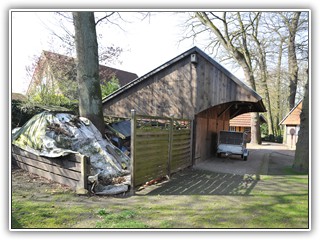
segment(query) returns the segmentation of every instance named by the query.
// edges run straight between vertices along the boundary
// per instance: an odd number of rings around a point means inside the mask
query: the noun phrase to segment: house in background
[[[192,140],[193,160],[196,163],[203,161],[215,155],[218,133],[222,130],[229,130],[229,120],[238,115],[248,112],[266,112],[261,96],[259,95],[218,63],[197,47],[194,47],[177,56],[143,76],[136,79],[111,94],[103,100],[103,110],[105,115],[124,117],[130,117],[132,108],[137,114],[188,119],[193,121],[193,136]]]
[[[283,144],[285,144],[289,147],[291,148],[295,148],[298,140],[298,135],[300,128],[300,116],[302,108],[302,98],[297,104],[283,119],[279,124],[284,126],[283,140]]]
[[[251,113],[246,113],[239,115],[229,120],[229,129],[230,131],[243,132],[247,132],[248,134],[247,142],[250,142],[251,140]],[[259,115],[260,121],[260,125],[267,122],[263,115]]]
[[[230,131],[245,132],[251,132],[251,113],[246,113],[237,116],[229,120],[229,129]],[[263,115],[259,115],[260,119],[260,124],[264,123],[268,123]]]
[[[56,94],[63,94],[68,97],[75,99],[77,98],[77,85],[76,76],[77,74],[75,58],[70,57],[63,55],[47,51],[43,51],[35,68],[32,79],[29,85],[26,95],[29,95],[35,91],[40,90],[41,86],[45,86],[50,88],[54,90]],[[128,83],[134,79],[138,77],[137,74],[113,68],[102,65],[99,65],[99,73],[100,83],[111,80],[113,76],[119,80],[120,87]]]

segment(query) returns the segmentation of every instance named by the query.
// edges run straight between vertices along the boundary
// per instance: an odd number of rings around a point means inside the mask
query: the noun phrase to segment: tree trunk
[[[277,67],[276,86],[276,119],[275,121],[277,136],[280,136],[281,134],[279,124],[282,117],[280,109],[281,109],[281,69],[282,56],[283,46],[284,41],[281,37],[279,48],[279,51]]]
[[[299,19],[301,12],[295,12],[292,20],[291,23],[288,23],[289,36],[288,41],[288,58],[289,78],[289,82],[290,80],[289,87],[289,96],[288,98],[290,109],[294,108],[295,104],[295,97],[297,88],[298,76],[298,66],[296,54],[296,50],[295,39],[298,26]]]
[[[270,99],[269,91],[267,83],[267,75],[264,70],[262,74],[262,86],[265,99],[266,103],[267,112],[267,116],[268,134],[271,135],[275,136],[274,131],[273,120],[272,115],[272,111]]]
[[[259,113],[254,112],[252,113],[251,114],[251,143],[254,144],[260,144],[262,143],[261,139],[260,122]]]
[[[256,30],[256,35],[253,35],[254,41],[256,42],[258,54],[258,61],[260,70],[261,82],[262,92],[263,92],[266,103],[267,112],[267,116],[268,134],[274,136],[274,131],[272,115],[272,110],[271,106],[269,90],[267,82],[267,70],[266,55],[265,50],[263,46],[257,37],[257,31],[259,30]]]
[[[259,113],[255,112],[252,112],[251,115],[251,141],[249,141],[253,144],[260,144],[262,143],[261,139],[260,120]],[[244,66],[243,66],[244,74],[246,79],[250,84],[251,88],[256,91],[255,83],[253,73],[248,67]],[[242,63],[242,65],[244,65],[246,64],[244,63]],[[241,62],[239,62],[240,64],[241,65]]]
[[[302,110],[300,116],[300,127],[297,145],[296,146],[295,157],[294,161],[293,166],[294,169],[300,172],[308,172],[309,170],[309,80],[308,78],[305,88],[305,92],[302,105]]]
[[[103,117],[101,92],[99,76],[98,47],[96,35],[95,21],[93,12],[73,12],[73,18],[75,30],[75,40],[77,56],[77,77],[79,93],[79,110],[80,116],[88,118],[97,128],[102,133],[103,137],[105,128]]]

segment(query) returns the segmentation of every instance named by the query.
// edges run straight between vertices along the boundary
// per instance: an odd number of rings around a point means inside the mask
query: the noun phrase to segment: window
[[[251,127],[244,127],[244,132],[251,132]]]

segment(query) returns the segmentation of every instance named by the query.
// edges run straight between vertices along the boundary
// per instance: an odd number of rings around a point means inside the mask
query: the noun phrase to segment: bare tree
[[[254,75],[253,62],[252,57],[250,51],[250,47],[247,33],[249,29],[252,29],[252,23],[254,23],[258,14],[252,19],[248,23],[248,13],[243,13],[243,15],[237,11],[237,13],[231,12],[223,12],[222,16],[218,16],[215,12],[196,12],[196,16],[202,24],[212,31],[216,37],[215,46],[218,44],[223,46],[226,51],[233,57],[242,68],[244,72],[245,77],[251,88],[256,91],[256,83]],[[259,117],[259,113],[252,113],[251,128],[251,142],[255,144],[261,144],[260,124]]]
[[[274,131],[272,115],[272,110],[269,91],[268,82],[267,58],[266,53],[266,48],[265,44],[266,40],[265,38],[259,39],[259,27],[261,16],[261,12],[257,13],[253,13],[254,19],[256,19],[255,22],[252,22],[252,33],[251,35],[253,39],[253,41],[256,45],[258,62],[259,68],[260,69],[259,74],[260,75],[262,91],[265,99],[267,111],[267,117],[268,131],[269,135],[274,135]],[[249,15],[249,16],[251,20],[251,16]]]
[[[47,30],[51,33],[52,51],[62,53],[71,56],[75,54],[75,37],[73,19],[71,12],[52,12],[54,21],[50,24],[44,22],[43,24]],[[102,44],[106,42],[105,41],[104,34],[100,33],[101,34],[97,34],[98,48],[99,58],[99,62],[105,64],[113,63],[119,61],[119,59],[123,50],[122,48],[113,44]],[[95,21],[97,32],[105,32],[104,26],[111,24],[122,29],[118,23],[120,20],[124,21],[118,12],[99,12],[95,14]]]
[[[279,124],[282,118],[281,111],[280,112],[281,108],[281,73],[282,69],[281,67],[283,51],[284,38],[280,38],[280,43],[278,49],[278,55],[276,73],[276,98],[275,103],[276,101],[276,108],[275,106],[276,111],[275,118],[275,125],[277,128],[277,132],[280,136],[279,131],[280,133]]]
[[[288,99],[289,105],[291,110],[295,105],[295,99],[297,86],[298,78],[298,65],[296,53],[296,36],[298,28],[299,18],[301,14],[301,12],[295,12],[292,14],[289,13],[285,14],[286,13],[281,14],[283,20],[287,27],[288,31],[288,55],[289,77],[290,81],[289,88],[290,91]]]
[[[98,44],[96,34],[96,26],[93,12],[73,12],[73,19],[75,31],[75,41],[77,56],[77,77],[79,93],[79,115],[88,118],[97,128],[102,134],[104,136],[105,125],[104,124],[102,106],[102,100],[99,76]]]

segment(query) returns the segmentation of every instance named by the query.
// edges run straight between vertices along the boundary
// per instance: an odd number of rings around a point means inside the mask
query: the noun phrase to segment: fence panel
[[[191,158],[192,148],[192,125],[190,120],[185,120],[161,117],[140,115],[136,115],[134,110],[132,111],[131,126],[131,153],[132,189],[151,180],[161,177],[168,176],[172,173],[176,172],[192,164]]]
[[[173,129],[173,134],[172,145],[171,152],[172,150],[171,166],[170,168],[172,173],[176,172],[191,165],[192,163],[192,140],[191,121],[188,121],[183,129]]]

